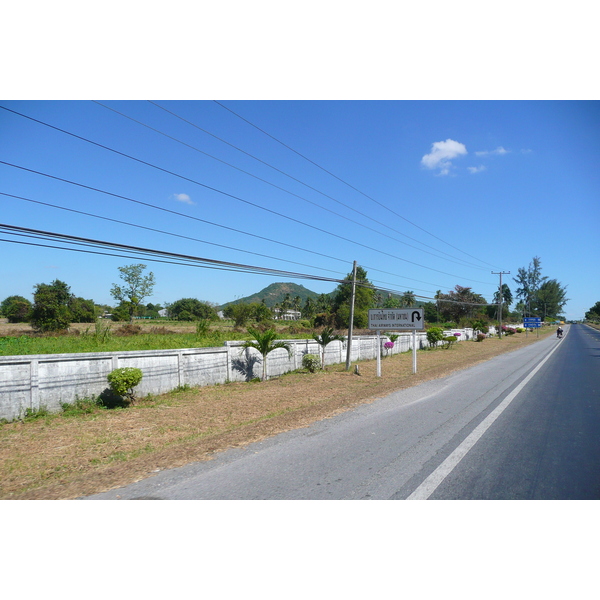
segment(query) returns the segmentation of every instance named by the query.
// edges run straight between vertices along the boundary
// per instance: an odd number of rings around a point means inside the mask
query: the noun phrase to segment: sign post
[[[377,363],[376,361],[377,369],[377,377],[381,377],[381,345],[380,330],[377,330]]]
[[[424,308],[404,308],[402,309],[372,309],[368,310],[369,328],[377,331],[377,376],[381,377],[381,370],[380,355],[381,351],[380,344],[380,330],[395,331],[412,331],[413,374],[417,372],[416,341],[416,331],[422,331],[424,328]]]
[[[541,317],[523,317],[523,325],[526,330],[530,328],[535,328],[538,339],[539,337],[539,329],[541,326]]]

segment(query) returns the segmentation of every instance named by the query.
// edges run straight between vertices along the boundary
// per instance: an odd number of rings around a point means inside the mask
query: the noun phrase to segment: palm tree
[[[313,339],[321,346],[321,360],[322,370],[325,366],[325,349],[328,344],[334,340],[338,340],[342,342],[346,342],[344,336],[334,333],[333,327],[326,327],[322,332],[320,337],[316,334],[313,335]]]
[[[262,381],[267,380],[267,355],[274,350],[280,348],[286,349],[290,358],[292,354],[292,349],[290,344],[280,340],[277,342],[277,332],[273,329],[269,329],[263,332],[260,331],[251,327],[248,327],[248,333],[254,337],[256,341],[246,341],[242,346],[243,349],[253,348],[261,354],[263,366]]]
[[[403,307],[409,307],[413,306],[416,300],[415,293],[411,291],[407,291],[402,294],[401,301],[403,305]]]

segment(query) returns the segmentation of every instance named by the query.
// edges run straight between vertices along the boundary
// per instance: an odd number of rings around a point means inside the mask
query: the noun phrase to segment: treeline
[[[366,329],[368,325],[368,310],[374,308],[423,307],[426,323],[479,329],[501,318],[503,322],[518,322],[525,316],[540,316],[543,320],[554,319],[564,320],[561,314],[567,301],[566,288],[557,281],[542,275],[540,257],[534,257],[528,268],[520,268],[514,280],[518,285],[515,293],[517,301],[514,311],[509,310],[514,300],[509,286],[505,284],[495,293],[492,305],[471,288],[458,285],[447,293],[437,290],[433,301],[418,301],[414,292],[410,291],[397,295],[380,291],[369,281],[366,270],[357,266],[353,325],[358,329]],[[112,286],[111,294],[120,303],[115,307],[103,306],[72,294],[68,285],[60,280],[34,286],[34,304],[20,296],[9,296],[0,305],[0,313],[11,322],[29,322],[38,331],[54,331],[67,329],[71,323],[93,322],[99,317],[108,312],[115,321],[131,321],[136,317],[159,317],[159,311],[166,309],[168,318],[183,321],[214,321],[218,319],[216,305],[193,298],[183,298],[163,307],[157,304],[143,304],[144,298],[151,296],[154,283],[154,274],[144,275],[145,265],[138,264],[119,268],[124,284]],[[325,327],[344,329],[349,326],[353,276],[351,272],[331,294],[322,294],[315,299],[308,297],[302,306],[299,297],[291,298],[289,294],[279,303],[270,308],[263,302],[228,304],[223,311],[224,317],[234,321],[235,326],[242,327],[249,323],[264,324],[286,318],[292,310],[295,317],[300,312],[303,325],[314,328]],[[598,302],[588,313],[593,316],[600,310]],[[497,314],[501,299],[502,315]]]
[[[585,313],[585,320],[593,323],[600,324],[600,300]]]
[[[70,286],[58,279],[48,284],[38,284],[34,286],[34,303],[19,295],[13,295],[6,298],[0,303],[0,316],[6,317],[9,323],[30,323],[34,329],[40,332],[58,331],[68,329],[71,323],[93,323],[103,316],[116,321],[129,321],[133,318],[160,318],[161,304],[138,304],[132,312],[130,303],[125,301],[114,307],[96,304],[93,300],[75,296],[71,291]],[[213,321],[219,318],[214,305],[191,298],[184,298],[165,306],[168,319],[187,321],[205,320]]]

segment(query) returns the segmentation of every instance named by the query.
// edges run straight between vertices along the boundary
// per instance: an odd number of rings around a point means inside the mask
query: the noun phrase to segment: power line
[[[168,138],[192,149],[245,174],[328,212],[353,223],[415,249],[448,261],[483,270],[487,269],[456,257],[461,263],[451,259],[442,257],[397,239],[382,232],[325,207],[306,198],[272,183],[193,146],[110,107],[95,101],[99,105]],[[431,246],[395,229],[388,224],[381,222],[337,199],[315,188],[280,169],[231,143],[153,101],[148,101],[153,105],[162,110],[227,145],[285,176],[335,202],[371,221],[390,230],[427,247],[440,254],[448,256],[453,256]]]
[[[91,144],[119,155],[189,182],[267,212],[304,226],[347,242],[410,264],[429,270],[460,279],[460,276],[452,274],[405,259],[379,249],[373,248],[359,242],[306,223],[273,210],[259,205],[250,201],[176,173],[143,160],[132,156],[91,140],[23,114],[3,106],[0,106],[0,108],[27,119],[55,130],[85,142]],[[472,279],[462,278],[468,281],[479,283],[488,284],[488,282],[484,282]]]
[[[80,140],[86,142],[145,165],[195,184],[210,190],[255,207],[286,219],[345,241],[388,256],[407,263],[436,272],[461,279],[460,276],[452,274],[399,257],[379,249],[373,248],[361,243],[305,223],[299,220],[266,208],[234,195],[212,187],[182,175],[180,175],[168,170],[93,141],[13,110],[0,106],[1,108],[17,115],[45,126]],[[4,161],[0,161],[0,163],[36,173],[59,180],[68,181],[59,177],[50,175],[14,165]],[[462,279],[487,285],[489,283],[463,277]],[[92,189],[96,189],[82,184],[75,184]],[[137,201],[140,205],[144,203]]]
[[[241,249],[184,235],[166,231],[100,215],[66,207],[4,192],[0,192],[0,195],[55,209],[74,213],[127,226],[171,236],[206,244],[226,249],[289,263],[314,269],[336,273],[335,271],[325,268],[271,256],[243,249]],[[400,276],[396,274],[380,270],[366,265],[363,267],[369,270],[407,279],[413,279]],[[375,283],[380,283],[393,286],[393,283],[371,280]],[[431,293],[430,291],[417,288],[411,289]],[[346,263],[347,261],[334,257],[330,258]]]
[[[146,248],[76,236],[27,228],[0,223],[0,230],[15,236],[32,237],[39,239],[55,241],[77,245],[114,249],[126,252],[133,252],[137,254],[146,254],[151,257],[159,257],[165,259],[173,259],[189,261],[199,265],[206,265],[223,268],[229,270],[241,270],[258,274],[271,275],[340,283],[341,279],[274,269],[201,257]],[[69,249],[59,247],[57,249]]]
[[[80,247],[73,248],[0,238],[2,242],[50,248],[54,249],[127,258],[135,258],[165,263],[255,274],[330,282],[341,284],[350,284],[350,280],[318,276],[318,275],[279,270],[194,256],[110,242],[83,237],[16,226],[0,223],[0,231],[19,237],[27,237],[45,241],[53,241],[57,243],[66,243],[87,248],[98,248],[112,250],[114,252],[100,252],[96,250],[84,249]],[[399,294],[399,290],[391,290],[376,288],[370,283],[357,281],[356,284],[360,286],[392,293]],[[447,300],[460,304],[473,304],[469,303]],[[126,252],[128,254],[116,254],[115,252]]]
[[[184,235],[166,231],[100,215],[36,200],[3,192],[0,192],[1,195],[52,208],[103,220],[153,232],[211,245],[222,248],[236,251],[271,259],[307,267],[318,269],[325,271],[336,272],[322,267],[317,267],[310,265],[259,253],[244,249],[241,249]]]
[[[346,260],[283,242],[216,223],[190,215],[131,198],[111,192],[56,176],[52,175],[0,160],[1,164],[55,180],[103,194],[154,209],[160,211],[182,217],[251,237],[293,249],[298,250],[347,264]],[[383,273],[404,279],[432,285],[431,282],[426,282],[413,278],[400,275],[372,267],[367,267],[369,270]],[[21,199],[25,198],[3,193],[3,195],[15,197]],[[444,287],[437,284],[435,287]]]
[[[296,154],[321,170],[352,189],[390,212],[396,216],[445,244],[464,254],[489,266],[494,266],[456,247],[416,224],[397,213],[391,209],[386,205],[381,203],[352,185],[326,169],[291,147],[246,119],[231,109],[215,99],[215,103],[262,133]]]

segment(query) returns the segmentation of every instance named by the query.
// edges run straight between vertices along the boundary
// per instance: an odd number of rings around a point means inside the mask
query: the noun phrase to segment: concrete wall
[[[63,403],[74,403],[77,399],[95,398],[108,388],[107,375],[116,368],[135,367],[142,370],[143,378],[136,391],[139,396],[164,393],[183,385],[202,386],[233,381],[246,381],[262,375],[262,357],[254,350],[240,348],[243,342],[229,341],[223,347],[119,352],[14,356],[0,357],[0,419],[12,420],[22,417],[27,409],[35,410],[44,407],[51,411],[58,411]],[[306,353],[320,355],[320,346],[313,340],[285,340],[293,346],[291,358],[284,349],[274,350],[268,357],[268,375],[272,377],[302,368],[302,358]],[[352,339],[351,362],[377,358],[377,336],[357,336]],[[346,345],[336,340],[326,347],[325,360],[326,365],[346,362]],[[412,334],[401,334],[390,354],[405,352],[412,349]],[[427,347],[425,333],[417,333],[417,349]],[[472,330],[455,330],[460,333],[459,342],[472,338]],[[381,346],[389,339],[381,334]]]

